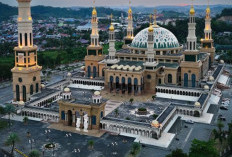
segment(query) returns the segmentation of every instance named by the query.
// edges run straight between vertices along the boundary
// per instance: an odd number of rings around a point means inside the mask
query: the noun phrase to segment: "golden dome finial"
[[[149,18],[150,16],[150,25],[148,29],[149,32],[153,32],[154,30],[153,26],[152,25],[152,14],[150,14]]]
[[[131,14],[132,13],[131,4],[131,0],[129,0],[129,7],[128,14]]]
[[[206,9],[206,13],[209,14],[210,14],[211,11],[209,5],[209,0],[208,0],[208,4]]]
[[[195,14],[195,10],[193,6],[193,0],[192,1],[192,2],[190,10],[190,15],[194,15]]]
[[[112,23],[112,21],[113,15],[111,14],[110,16],[111,20],[111,24],[109,28],[110,31],[114,31],[114,27]]]
[[[93,8],[92,15],[97,15],[97,12],[95,6],[95,0],[93,2]]]

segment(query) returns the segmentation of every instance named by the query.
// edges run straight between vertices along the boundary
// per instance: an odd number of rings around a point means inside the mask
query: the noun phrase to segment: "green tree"
[[[220,142],[221,145],[222,143],[225,138],[225,134],[222,130],[224,126],[224,124],[220,121],[219,120],[217,124],[218,130],[214,129],[213,132],[214,137],[215,141],[217,138]]]
[[[115,112],[115,116],[116,118],[119,114],[119,112],[117,108],[116,108],[114,112]]]
[[[89,140],[88,143],[89,148],[92,149],[94,148],[94,141],[93,140]]]
[[[202,141],[195,139],[192,142],[191,149],[190,147],[189,157],[218,157],[219,154],[216,148],[215,147],[215,142],[213,140],[207,141]]]
[[[130,153],[132,156],[136,156],[139,152],[141,148],[141,145],[139,143],[135,142],[134,142],[131,149]]]
[[[134,99],[132,98],[129,100],[131,104],[132,102],[133,104]]]
[[[33,150],[29,153],[29,157],[40,157],[40,154],[38,150]]]
[[[19,142],[20,140],[17,134],[15,133],[11,133],[7,139],[5,143],[7,146],[11,146],[12,147],[11,149],[11,153],[13,156],[14,147],[15,149],[15,144]]]
[[[28,120],[29,120],[27,116],[26,115],[23,119],[24,124],[27,125],[28,124]]]
[[[152,97],[153,101],[156,97],[154,94]]]
[[[174,150],[170,153],[172,154],[170,154],[165,157],[187,157],[189,156],[185,153],[184,153],[182,149],[177,149],[175,150]]]
[[[15,113],[15,109],[14,105],[10,104],[7,104],[5,108],[5,114],[9,115],[8,116],[9,128],[11,125],[11,118],[10,118],[13,113]]]

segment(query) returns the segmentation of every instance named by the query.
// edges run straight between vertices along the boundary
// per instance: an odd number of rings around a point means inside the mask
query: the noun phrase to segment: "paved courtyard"
[[[30,121],[28,125],[24,125],[23,123],[14,121],[11,130],[7,129],[0,131],[0,144],[2,148],[9,150],[9,147],[4,146],[4,142],[10,133],[10,132],[14,132],[19,135],[20,141],[16,146],[16,147],[27,155],[31,148],[31,144],[29,144],[29,140],[27,136],[27,132],[30,132],[31,136],[31,139],[34,139],[34,143],[32,145],[32,149],[38,149],[42,153],[43,151],[42,146],[51,142],[57,143],[58,149],[54,151],[55,156],[60,157],[72,157],[76,156],[83,157],[98,157],[102,156],[107,157],[111,156],[120,157],[126,156],[130,149],[135,138],[126,137],[122,136],[113,135],[106,133],[100,138],[89,136],[71,133],[63,131],[59,131],[51,129],[49,133],[45,135],[45,130],[50,130],[47,128],[50,124],[40,122]],[[94,143],[94,148],[92,151],[88,147],[88,141],[93,139]],[[44,154],[45,157],[51,157],[53,152],[51,151],[45,151]],[[15,157],[19,157],[18,153]],[[75,151],[76,148],[76,153]]]

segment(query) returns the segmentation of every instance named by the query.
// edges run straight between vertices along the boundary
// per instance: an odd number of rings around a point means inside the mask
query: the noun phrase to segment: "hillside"
[[[91,16],[92,8],[81,8],[77,10],[66,8],[51,7],[45,6],[35,6],[33,7],[32,8],[32,14],[33,18],[40,18],[38,19],[49,17],[54,17],[73,18],[87,18]],[[9,19],[10,16],[17,15],[17,8],[15,7],[9,6],[4,4],[0,2],[0,21],[4,20]],[[99,16],[106,16],[111,14],[111,13],[115,16],[121,16],[121,12],[122,13],[126,16],[126,12],[114,10],[109,8],[99,7],[98,9],[97,7],[98,15]]]

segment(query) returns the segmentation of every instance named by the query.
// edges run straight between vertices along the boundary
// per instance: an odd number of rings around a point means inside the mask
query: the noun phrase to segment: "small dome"
[[[25,105],[24,101],[21,101],[17,104],[22,106]]]
[[[67,93],[70,92],[70,88],[65,88],[64,91],[65,92]]]
[[[67,74],[68,77],[72,76],[72,75],[69,71]]]
[[[99,96],[101,93],[99,91],[95,91],[94,94],[95,96]]]
[[[92,13],[92,15],[97,15],[97,12],[95,7],[94,6]]]
[[[224,64],[224,60],[220,60],[220,64]]]
[[[214,81],[214,77],[213,76],[209,76],[209,81]]]
[[[153,120],[151,124],[152,128],[153,127],[159,128],[160,125],[158,121],[157,120]]]
[[[193,6],[191,6],[190,13],[192,15],[196,14],[195,13],[195,10]]]
[[[201,104],[199,102],[195,102],[194,106],[195,104],[195,107],[201,107]]]
[[[207,85],[205,85],[204,88],[205,90],[209,90],[209,86]]]
[[[129,71],[133,71],[134,69],[134,67],[129,67]]]
[[[109,28],[110,31],[114,31],[114,27],[112,23]]]

